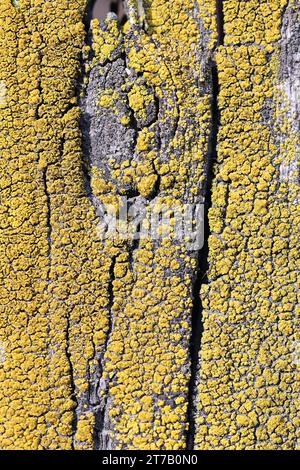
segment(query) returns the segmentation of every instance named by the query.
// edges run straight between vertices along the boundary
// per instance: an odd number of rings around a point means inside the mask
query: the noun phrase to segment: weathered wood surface
[[[223,0],[128,0],[125,4],[129,22],[121,26],[113,13],[101,22],[94,20],[89,31],[86,23],[91,3],[85,0],[2,0],[0,7],[0,213],[0,446],[4,449],[296,449],[299,441],[299,80],[299,2],[291,0]],[[203,204],[205,230],[203,248],[172,232],[164,239],[138,236],[162,204],[170,208],[171,218],[175,208]],[[132,225],[130,236],[106,237],[113,210],[125,204],[129,207],[145,211],[139,227]]]

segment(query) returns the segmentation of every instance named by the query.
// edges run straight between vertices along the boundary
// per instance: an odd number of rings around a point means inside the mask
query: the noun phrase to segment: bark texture
[[[0,356],[0,446],[4,449],[297,449],[299,440],[299,88],[300,67],[299,2],[291,0],[126,0],[127,22],[122,26],[113,12],[102,21],[94,20],[85,28],[93,3],[85,0],[2,0],[0,6]],[[176,211],[183,213],[188,206],[195,211],[197,238],[176,236]],[[166,213],[173,229],[163,237],[147,232],[153,214]],[[130,218],[110,237],[113,216],[129,210]]]

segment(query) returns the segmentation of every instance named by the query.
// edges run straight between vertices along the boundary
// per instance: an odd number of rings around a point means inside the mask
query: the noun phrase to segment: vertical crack
[[[108,448],[106,438],[105,426],[108,413],[109,383],[105,382],[104,396],[102,400],[95,413],[94,447],[94,450],[105,450]],[[113,328],[113,316],[112,311],[114,303],[114,285],[115,275],[116,257],[113,257],[112,260],[109,273],[109,277],[108,294],[109,298],[108,309],[108,325],[102,357],[102,359],[99,364],[100,368],[100,377],[102,377],[104,368],[105,358],[106,352],[107,352]]]
[[[122,0],[91,0],[89,8],[89,13],[90,19],[95,18],[102,19],[106,18],[107,13],[111,12],[116,14],[118,16],[120,24],[124,24],[127,20],[127,17],[125,12],[124,5]]]
[[[218,39],[218,45],[224,45],[225,32],[224,27],[224,17],[223,0],[216,0],[216,17],[217,21]]]
[[[88,37],[88,33],[90,28],[90,23],[93,18],[93,12],[95,5],[95,3],[98,1],[96,0],[88,0],[83,20],[85,28],[86,33],[86,37]]]
[[[76,410],[78,406],[78,403],[76,395],[76,390],[74,378],[74,371],[71,357],[70,346],[70,318],[67,314],[66,321],[66,355],[68,362],[70,374],[69,375],[70,379],[71,397],[74,403],[72,422],[72,436],[71,449],[74,450],[74,441],[77,429],[77,425],[78,419]]]
[[[82,156],[82,166],[81,164],[85,193],[95,210],[96,215],[102,214],[100,206],[101,206],[100,202],[94,197],[92,188],[90,168],[91,163],[90,156],[92,152],[92,147],[90,135],[91,131],[91,116],[86,112],[81,112],[80,119],[80,125],[82,140],[81,138],[82,146],[81,144]],[[81,72],[77,84],[77,96],[79,96],[79,104],[82,109],[83,106],[83,99],[81,96],[86,92],[84,82],[84,78],[88,73],[86,69],[86,64],[90,63],[94,57],[92,32],[90,28],[90,23],[93,17],[93,11],[95,3],[95,0],[89,0],[84,19],[85,33],[85,43],[90,49],[87,59],[81,53]]]
[[[51,263],[51,258],[52,240],[52,236],[51,215],[51,204],[50,195],[48,190],[47,179],[47,167],[43,170],[42,175],[43,182],[44,190],[44,191],[46,198],[47,213],[46,217],[47,235],[48,246],[47,255],[49,259],[49,269],[50,271]]]
[[[74,377],[74,371],[72,362],[71,358],[70,345],[70,319],[68,314],[66,317],[66,334],[65,339],[66,343],[65,352],[68,363],[69,369],[70,386],[71,392],[71,397],[74,403],[72,423],[72,434],[71,449],[74,450],[74,437],[76,432],[77,426],[77,417],[76,410],[78,403],[76,397],[76,393]],[[42,171],[42,176],[44,191],[46,198],[47,215],[46,216],[47,235],[48,247],[47,254],[49,261],[49,266],[48,281],[50,283],[52,254],[51,255],[52,247],[52,231],[51,218],[52,214],[51,207],[51,194],[49,193],[47,181],[47,174],[48,166]]]
[[[186,437],[186,445],[188,450],[194,450],[196,428],[196,404],[199,368],[199,357],[203,332],[203,308],[200,296],[201,286],[208,283],[208,275],[209,263],[208,259],[209,253],[208,241],[210,236],[209,216],[209,212],[212,202],[212,187],[214,175],[214,165],[217,159],[217,149],[218,135],[220,123],[220,114],[218,104],[219,89],[218,70],[214,57],[212,57],[210,65],[211,89],[212,96],[211,101],[211,132],[208,145],[207,158],[205,168],[206,183],[205,187],[204,210],[204,244],[198,255],[198,267],[193,286],[192,296],[193,300],[192,317],[192,330],[190,344],[190,378],[188,394],[188,404],[187,417],[189,426]],[[218,34],[218,45],[224,44],[224,25],[223,4],[223,0],[216,0],[216,7]]]

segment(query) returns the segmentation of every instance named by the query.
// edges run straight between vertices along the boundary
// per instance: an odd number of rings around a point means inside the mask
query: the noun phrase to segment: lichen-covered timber
[[[127,0],[126,5],[128,20],[123,27],[112,13],[103,21],[95,20],[85,28],[88,0],[0,0],[0,447],[4,449],[269,449],[296,449],[299,441],[299,179],[299,85],[300,67],[299,2],[292,0]],[[203,202],[209,219],[210,234],[203,249],[193,249],[187,240],[177,240],[173,232],[163,239],[128,237],[103,237],[101,222],[109,220],[105,207],[118,211],[122,204],[147,208],[139,230],[150,223],[150,210]]]
[[[296,449],[299,444],[299,356],[299,252],[299,104],[297,98],[300,74],[299,59],[300,36],[299,25],[300,13],[299,2],[250,0],[252,1],[223,1],[224,15],[224,45],[220,46],[216,55],[220,88],[219,105],[221,120],[218,138],[218,154],[212,190],[212,206],[209,213],[211,235],[209,239],[209,283],[201,288],[203,303],[203,332],[198,381],[196,444],[197,449],[283,449]]]

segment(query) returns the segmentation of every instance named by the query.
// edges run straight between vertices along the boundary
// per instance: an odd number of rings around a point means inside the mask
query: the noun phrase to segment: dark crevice
[[[217,149],[218,135],[220,124],[220,111],[218,105],[219,87],[218,70],[214,59],[212,59],[210,65],[212,89],[211,110],[212,127],[208,145],[207,158],[205,168],[206,181],[204,199],[204,244],[198,255],[198,267],[193,286],[192,331],[190,347],[191,372],[188,395],[188,409],[187,413],[188,417],[189,428],[187,432],[186,444],[189,451],[194,449],[196,429],[197,393],[199,366],[199,357],[203,332],[203,308],[200,295],[201,286],[208,283],[209,257],[209,250],[208,241],[211,233],[209,223],[209,210],[212,204],[212,188],[214,177],[214,165],[217,160]],[[223,9],[223,2],[217,0],[218,45],[224,44]]]
[[[154,98],[153,100],[155,112],[153,118],[147,122],[147,126],[149,127],[156,124],[158,120],[160,104],[158,96],[154,94],[153,97]]]
[[[135,149],[136,148],[138,135],[140,129],[138,125],[137,121],[135,117],[134,112],[130,107],[129,104],[129,100],[127,104],[130,112],[130,122],[129,124],[131,129],[134,130],[134,136],[132,144],[133,149]]]
[[[114,303],[114,287],[115,275],[116,257],[112,257],[109,273],[108,298],[108,324],[105,341],[102,358],[102,360],[100,364],[101,372],[100,376],[104,375],[103,374],[105,358],[105,355],[107,351],[113,329],[113,316],[112,311]],[[103,436],[103,433],[105,425],[105,419],[107,412],[107,408],[109,393],[109,385],[110,384],[106,383],[105,395],[100,406],[97,409],[95,413],[94,444],[94,450],[105,450],[106,448]]]
[[[125,24],[127,20],[127,16],[125,13],[123,2],[122,0],[94,0],[90,2],[89,9],[89,19],[96,18],[100,20],[104,20],[109,12],[116,14],[121,25]]]
[[[77,430],[78,417],[77,414],[78,406],[79,404],[77,398],[75,382],[75,376],[74,369],[71,357],[70,342],[70,316],[71,315],[67,314],[66,319],[66,348],[65,352],[69,367],[70,386],[71,392],[71,397],[74,403],[73,413],[72,420],[72,438],[71,447],[73,451],[75,448],[75,437]],[[51,221],[51,212],[50,195],[47,189],[47,178],[46,169],[44,173],[45,175],[45,184],[47,199],[48,201],[49,233],[48,235],[52,246],[52,240],[51,236],[52,232]],[[65,137],[63,136],[60,140],[60,147],[59,152],[62,158],[63,158],[65,143]],[[73,104],[69,104],[65,109],[64,114],[65,114],[75,106]]]
[[[82,170],[85,194],[86,194],[90,202],[95,209],[97,215],[97,206],[94,199],[91,182],[90,166],[91,144],[90,132],[91,130],[91,118],[89,114],[85,112],[81,112],[80,117],[80,126],[82,137]],[[86,65],[90,63],[94,57],[94,51],[92,46],[93,40],[92,32],[90,28],[90,22],[95,1],[90,1],[87,9],[84,23],[86,32],[85,44],[90,47],[88,57],[85,58],[81,57],[81,73],[77,85],[77,97],[85,94],[84,78],[87,74]],[[79,103],[82,105],[82,98]]]
[[[127,198],[127,200],[133,199],[139,196],[140,194],[137,188],[132,186],[128,187],[126,187],[125,191],[120,194],[120,192],[117,193],[120,195],[125,195]]]
[[[71,446],[74,451],[74,439],[76,434],[77,428],[77,422],[78,422],[76,410],[78,406],[78,403],[76,393],[76,388],[74,378],[74,371],[71,357],[70,346],[70,318],[67,314],[66,321],[66,355],[68,362],[69,367],[70,375],[69,374],[70,379],[71,397],[74,403],[74,406],[72,420],[72,439]]]
[[[41,77],[39,77],[36,89],[37,89],[39,98],[42,96],[43,92],[41,84]],[[40,116],[40,112],[39,114],[41,104],[38,104],[35,109],[35,119],[38,120],[39,120]],[[41,59],[40,63],[40,65],[42,61]]]
[[[161,179],[161,175],[157,173],[157,171],[155,170],[157,178],[156,183],[155,183],[153,191],[151,195],[152,200],[159,196],[160,191]]]
[[[90,23],[93,18],[93,13],[95,5],[95,2],[96,4],[97,0],[89,0],[87,5],[84,18],[84,22],[86,31],[88,31],[90,27]]]
[[[139,248],[140,244],[140,240],[141,228],[142,222],[140,222],[137,226],[131,242],[128,247],[129,259],[129,268],[132,273],[134,272],[134,263],[135,261],[134,254]]]
[[[216,9],[217,19],[218,39],[218,45],[224,45],[225,32],[224,27],[224,17],[223,0],[216,0]]]
[[[141,221],[138,225],[134,236],[132,242],[131,250],[130,250],[132,262],[134,261],[133,253],[138,249],[140,244],[141,230],[142,223]]]
[[[47,213],[46,217],[47,231],[48,251],[47,255],[50,261],[50,266],[51,264],[51,259],[52,239],[52,235],[51,214],[51,203],[50,194],[48,190],[47,177],[47,168],[45,168],[42,173],[44,192],[46,197]]]
[[[198,255],[198,269],[196,278],[193,285],[192,333],[190,349],[191,365],[191,376],[189,386],[188,415],[189,429],[187,435],[187,448],[193,451],[196,426],[195,417],[195,402],[197,390],[197,380],[199,365],[199,356],[203,331],[202,313],[203,309],[200,297],[200,290],[202,285],[208,283],[208,279],[207,275],[209,267],[208,257],[209,253],[208,241],[210,234],[209,220],[208,216],[211,205],[211,193],[213,178],[213,167],[217,157],[217,139],[219,124],[219,114],[217,101],[219,90],[217,69],[214,63],[211,70],[213,87],[212,100],[212,127],[209,145],[205,175],[206,175],[206,187],[204,203],[204,244]]]
[[[111,1],[110,4],[110,11],[116,14],[117,15],[118,15],[119,9],[119,2],[118,0],[116,1]]]

